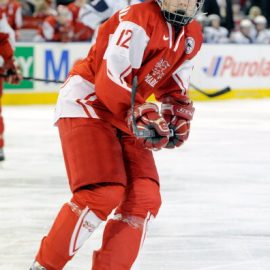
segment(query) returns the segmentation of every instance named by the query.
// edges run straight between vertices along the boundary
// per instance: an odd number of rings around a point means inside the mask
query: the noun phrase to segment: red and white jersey
[[[7,60],[8,60],[13,57],[13,54],[15,42],[15,35],[14,31],[10,26],[7,21],[6,15],[0,10],[0,68],[2,68]]]
[[[67,81],[61,88],[56,108],[56,121],[63,117],[87,117],[100,118],[110,122],[117,127],[129,133],[125,120],[126,114],[131,105],[131,95],[133,78],[136,76],[138,80],[137,86],[136,103],[143,103],[153,93],[158,101],[167,96],[171,96],[178,100],[188,101],[187,93],[191,72],[193,68],[193,59],[199,50],[203,40],[200,25],[195,20],[183,28],[177,35],[172,25],[166,22],[156,1],[129,6],[118,12],[100,27],[96,42],[91,48],[86,58],[74,66]]]

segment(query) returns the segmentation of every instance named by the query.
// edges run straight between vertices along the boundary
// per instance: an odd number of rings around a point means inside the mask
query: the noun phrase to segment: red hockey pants
[[[138,145],[135,139],[126,135],[119,138],[115,129],[108,123],[93,119],[61,119],[58,124],[69,181],[73,196],[70,203],[65,204],[60,211],[48,235],[43,238],[36,260],[48,270],[60,270],[70,260],[101,222],[106,220],[111,211],[116,208],[115,216],[107,222],[103,235],[102,247],[94,252],[92,270],[129,270],[137,257],[141,245],[143,241],[147,223],[151,215],[156,216],[158,212],[161,202],[157,173],[151,152]]]

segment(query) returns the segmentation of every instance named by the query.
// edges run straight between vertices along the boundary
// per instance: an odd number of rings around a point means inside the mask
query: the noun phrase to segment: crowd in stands
[[[204,35],[204,41],[207,43],[222,44],[226,43],[245,44],[270,44],[270,31],[269,27],[270,19],[270,0],[255,0],[251,1],[245,0],[206,0],[205,11],[206,15],[202,14],[197,18],[203,27]]]
[[[115,12],[120,9],[124,8],[128,5],[144,1],[142,0],[0,0],[0,8],[5,11],[9,23],[16,32],[16,37],[18,41],[31,41],[38,42],[45,41],[64,42],[89,41],[94,38],[96,30],[100,24],[111,16]],[[203,28],[205,42],[219,44],[229,43],[246,44],[254,43],[259,44],[270,44],[270,0],[205,0],[204,13],[200,14],[197,19],[201,24]]]

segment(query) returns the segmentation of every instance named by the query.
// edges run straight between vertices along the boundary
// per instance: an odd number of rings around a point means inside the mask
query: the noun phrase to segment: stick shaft
[[[57,83],[61,84],[65,82],[64,81],[58,80],[53,80],[40,78],[30,77],[22,77],[23,80],[30,80],[35,81],[46,82]],[[0,78],[6,78],[9,76],[6,74],[0,74]]]
[[[29,77],[23,77],[23,80],[30,80],[44,82],[58,83],[60,84],[64,83],[64,81],[58,80],[45,79],[41,78]]]

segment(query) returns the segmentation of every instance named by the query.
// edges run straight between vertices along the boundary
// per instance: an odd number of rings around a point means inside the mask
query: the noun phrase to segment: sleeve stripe
[[[178,74],[174,74],[175,81],[176,81],[182,91],[181,95],[182,94],[185,94],[187,89],[185,88],[183,82],[179,76]]]
[[[123,79],[131,73],[132,69],[131,64],[127,69],[122,72],[119,77],[122,84],[124,84],[125,83]]]
[[[173,50],[175,51],[173,52],[176,52],[179,46],[180,42],[180,41],[184,35],[185,31],[184,27],[183,29],[177,40],[176,44]]]

